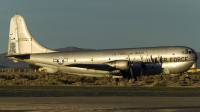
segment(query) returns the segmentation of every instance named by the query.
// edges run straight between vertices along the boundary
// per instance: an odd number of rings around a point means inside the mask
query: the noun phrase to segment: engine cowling
[[[57,66],[50,65],[41,63],[35,63],[35,65],[40,66],[42,67],[44,71],[50,73],[54,73],[58,72],[58,70]]]
[[[118,69],[123,70],[127,70],[129,67],[129,62],[126,60],[115,60],[117,61],[112,61],[105,64],[107,64]]]
[[[171,77],[177,77],[181,75],[182,74],[170,74]]]
[[[48,67],[44,67],[42,68],[46,71],[44,72],[50,73],[54,73],[59,72],[57,71],[59,70]]]
[[[142,67],[143,63],[141,62],[132,62],[131,64],[133,65],[131,66],[133,71],[138,71],[142,69]]]

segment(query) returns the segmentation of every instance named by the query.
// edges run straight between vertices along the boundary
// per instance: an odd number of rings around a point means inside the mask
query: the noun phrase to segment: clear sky
[[[174,45],[187,46],[192,48],[199,52],[200,48],[200,0],[0,0],[0,53],[7,52],[7,48],[10,20],[16,12],[25,18],[30,32],[39,43],[51,49],[62,48],[62,47],[73,46],[82,48],[103,49],[126,48],[161,46],[169,46]]]

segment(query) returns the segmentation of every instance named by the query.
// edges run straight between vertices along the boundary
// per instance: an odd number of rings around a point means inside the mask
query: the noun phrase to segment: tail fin
[[[9,35],[8,50],[8,55],[28,54],[35,53],[42,53],[53,52],[57,52],[52,50],[51,50],[41,45],[33,38],[29,32],[28,27],[27,29],[26,23],[24,19],[21,15],[16,14],[11,18],[10,25],[10,31]]]

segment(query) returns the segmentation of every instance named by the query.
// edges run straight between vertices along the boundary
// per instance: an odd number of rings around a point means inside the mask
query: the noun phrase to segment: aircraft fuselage
[[[149,75],[158,74],[162,73],[167,74],[181,73],[185,71],[191,67],[195,62],[197,60],[197,56],[195,52],[195,51],[190,48],[181,46],[171,46],[167,47],[161,47],[139,48],[122,49],[106,50],[96,50],[92,51],[70,52],[64,52],[44,53],[31,54],[30,59],[26,59],[20,60],[34,65],[46,67],[53,68],[57,71],[73,74],[89,76],[94,76],[98,77],[115,75],[119,74],[120,70],[120,68],[118,72],[116,70],[100,69],[95,69],[88,67],[81,67],[81,63],[82,65],[89,64],[87,65],[93,64],[91,65],[100,64],[104,64],[117,60],[131,61],[133,64],[139,62],[145,63],[146,68],[148,72],[149,73],[143,73]],[[74,65],[77,64],[80,66],[71,66],[69,65]],[[114,73],[111,72],[114,71]]]

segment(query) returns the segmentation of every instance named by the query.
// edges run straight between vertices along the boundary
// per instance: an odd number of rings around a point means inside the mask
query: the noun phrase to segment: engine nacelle
[[[44,67],[42,68],[46,71],[44,72],[50,73],[54,73],[59,72],[57,71],[59,70],[48,67]]]
[[[141,62],[132,62],[132,70],[134,71],[138,71],[142,69],[142,67],[143,63]]]
[[[115,60],[117,61],[112,61],[105,64],[107,64],[118,69],[123,70],[127,70],[129,67],[129,62],[126,60]]]
[[[170,74],[171,77],[177,77],[181,75],[182,74]]]
[[[114,71],[110,71],[108,72],[112,75],[116,75],[120,73],[120,70],[112,70]]]
[[[59,71],[57,67],[52,65],[45,64],[41,63],[35,63],[36,67],[37,66],[43,67],[43,70],[46,72],[51,73],[55,73]]]

